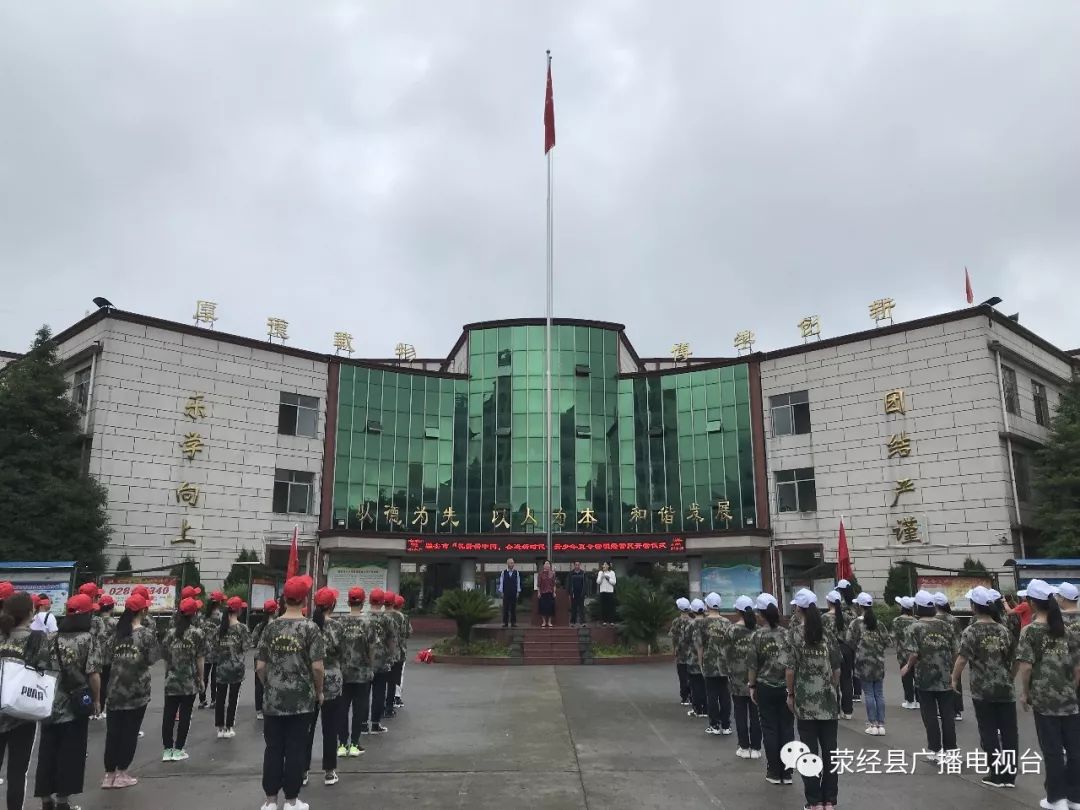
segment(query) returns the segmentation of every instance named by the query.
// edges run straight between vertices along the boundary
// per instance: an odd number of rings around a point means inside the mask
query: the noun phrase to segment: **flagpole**
[[[553,301],[553,236],[552,149],[548,148],[546,154],[547,189],[546,212],[546,301],[545,346],[546,425],[545,444],[545,515],[547,559],[553,562],[552,510],[552,459],[553,423],[552,368],[552,323]],[[547,50],[547,68],[549,78],[551,67],[551,51]]]

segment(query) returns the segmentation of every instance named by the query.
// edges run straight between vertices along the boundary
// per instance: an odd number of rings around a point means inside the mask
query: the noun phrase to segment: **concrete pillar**
[[[401,562],[400,558],[388,558],[387,563],[387,582],[386,589],[395,593],[400,593],[401,569]]]
[[[475,588],[476,584],[476,558],[466,558],[461,561],[461,573],[460,577],[462,590],[471,590]]]
[[[701,598],[702,594],[701,586],[702,570],[702,558],[698,556],[692,556],[687,558],[688,565],[689,595],[689,599]]]

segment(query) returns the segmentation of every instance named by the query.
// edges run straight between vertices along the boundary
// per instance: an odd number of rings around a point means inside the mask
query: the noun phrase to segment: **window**
[[[793,470],[781,471],[776,471],[775,475],[777,495],[777,506],[778,512],[811,512],[816,511],[816,487],[813,468],[802,468]]]
[[[282,392],[280,396],[279,415],[279,434],[312,437],[317,437],[317,426],[319,402],[318,398]]]
[[[80,413],[85,413],[89,405],[90,383],[91,370],[89,366],[76,372],[73,382],[72,389],[72,400],[76,405]]]
[[[1044,385],[1032,379],[1032,387],[1035,411],[1035,417],[1038,424],[1044,426],[1049,426],[1050,420],[1049,406],[1046,388]]]
[[[273,513],[291,513],[310,514],[311,510],[314,473],[277,469],[275,475],[273,502]]]
[[[1004,393],[1006,411],[1011,414],[1020,415],[1017,381],[1015,370],[1006,366],[1002,366],[1002,382]]]
[[[1018,500],[1022,503],[1030,501],[1031,492],[1030,483],[1030,470],[1028,457],[1023,453],[1015,451],[1012,453],[1013,467]]]
[[[810,414],[807,390],[770,397],[770,402],[773,430],[773,435],[809,434],[811,430]]]

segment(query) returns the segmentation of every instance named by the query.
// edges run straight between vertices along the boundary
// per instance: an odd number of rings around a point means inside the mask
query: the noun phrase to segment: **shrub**
[[[170,576],[175,577],[180,587],[192,585],[198,586],[201,585],[201,577],[198,565],[193,556],[187,555],[182,562],[172,567],[170,571]]]
[[[130,557],[126,554],[124,554],[117,563],[116,568],[116,573],[130,573],[133,569]]]
[[[453,590],[445,591],[436,603],[436,611],[440,616],[454,620],[457,626],[457,635],[465,644],[469,642],[473,626],[492,619],[497,613],[496,607],[490,598],[481,590],[472,589],[470,590]]]
[[[654,589],[638,578],[632,577],[623,585],[618,612],[624,625],[623,633],[627,640],[646,644],[653,648],[658,647],[658,635],[667,629],[678,611],[666,592]]]
[[[422,579],[418,574],[406,574],[401,577],[399,589],[399,593],[405,600],[405,606],[407,610],[412,611],[416,609],[423,584]]]
[[[966,557],[961,568],[961,573],[976,575],[981,574],[986,575],[989,573],[984,564],[980,561],[971,557]]]
[[[882,598],[885,604],[895,606],[895,596],[909,596],[914,594],[916,589],[915,567],[901,563],[896,563],[890,567],[886,584]]]

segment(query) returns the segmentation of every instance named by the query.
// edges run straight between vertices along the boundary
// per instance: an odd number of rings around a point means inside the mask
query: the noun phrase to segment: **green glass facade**
[[[340,369],[332,515],[352,530],[420,534],[470,534],[543,532],[551,518],[544,509],[545,338],[542,324],[469,329],[467,342],[468,379],[342,362]],[[566,514],[559,532],[599,534],[686,533],[753,528],[756,511],[748,366],[742,364],[661,373],[620,373],[620,333],[614,328],[558,324],[553,327],[553,421],[552,508]]]

